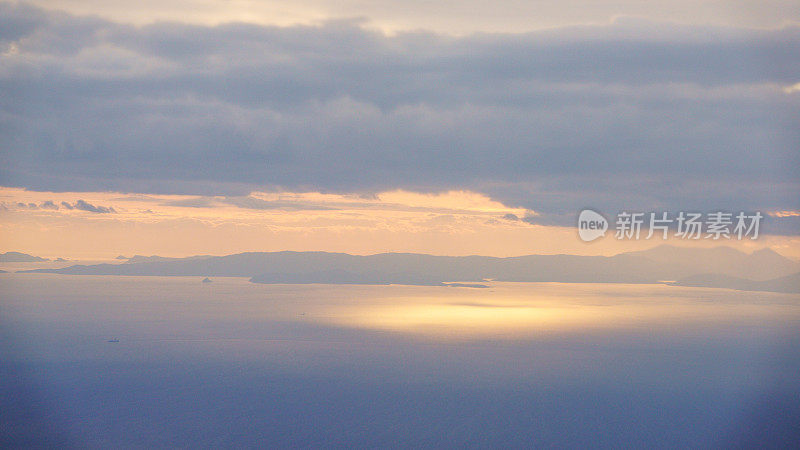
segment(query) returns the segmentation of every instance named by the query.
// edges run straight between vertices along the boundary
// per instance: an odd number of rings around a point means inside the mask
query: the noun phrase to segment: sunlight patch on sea
[[[421,287],[410,295],[362,298],[361,302],[350,302],[333,305],[323,305],[311,319],[339,326],[416,334],[431,337],[461,337],[522,338],[545,334],[627,329],[681,329],[725,323],[770,321],[778,323],[800,319],[800,310],[797,306],[797,296],[785,294],[746,292],[723,289],[684,288],[660,285],[587,284],[553,283],[495,283],[488,289]]]

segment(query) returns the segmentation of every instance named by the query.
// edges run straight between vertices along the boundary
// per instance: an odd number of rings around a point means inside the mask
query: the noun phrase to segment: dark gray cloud
[[[238,24],[213,27],[167,23],[138,27],[5,4],[0,5],[0,90],[0,184],[39,190],[87,191],[96,190],[231,196],[244,206],[249,190],[273,188],[365,193],[398,188],[428,191],[468,189],[484,192],[509,205],[537,210],[537,223],[557,222],[585,206],[602,210],[710,210],[800,209],[796,168],[800,165],[800,92],[784,90],[800,81],[800,27],[771,30],[685,26],[629,20],[605,26],[565,28],[524,34],[479,34],[457,38],[422,32],[387,37],[351,21],[285,28]]]
[[[58,205],[57,205],[52,201],[47,201],[43,202],[39,205],[41,209],[57,210],[59,209]]]
[[[97,206],[80,199],[73,205],[74,209],[96,213],[115,213],[116,211],[111,207]]]

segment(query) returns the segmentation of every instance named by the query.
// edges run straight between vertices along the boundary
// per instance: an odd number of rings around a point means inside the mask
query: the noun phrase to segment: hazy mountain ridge
[[[771,270],[773,279],[800,271],[800,264],[771,251],[760,251],[749,255],[731,248],[696,249],[662,246],[653,249],[610,256],[550,255],[532,255],[507,258],[479,256],[440,256],[406,253],[386,253],[363,256],[343,253],[313,252],[251,252],[222,256],[199,256],[184,258],[140,257],[136,263],[130,260],[122,264],[77,265],[64,268],[27,270],[23,272],[99,275],[180,276],[226,276],[249,277],[252,282],[298,284],[318,283],[339,284],[382,284],[443,285],[448,282],[478,283],[490,279],[501,281],[524,282],[656,283],[665,280],[678,280],[698,283],[703,280],[686,278],[712,272],[725,277],[752,280],[747,274],[754,267],[759,267],[757,275],[762,276]]]
[[[0,262],[45,262],[50,260],[47,259],[19,252],[7,252],[0,254]]]
[[[132,263],[155,262],[160,262],[173,261],[195,259],[203,259],[212,258],[214,255],[200,255],[183,258],[177,257],[164,257],[156,255],[147,256],[139,255],[135,255],[129,258],[119,256],[115,259],[121,260],[125,260],[125,263],[129,264]]]
[[[729,247],[697,248],[678,247],[666,245],[662,245],[648,250],[626,253],[630,255],[643,256],[663,265],[665,269],[675,271],[679,265],[692,275],[712,273],[755,280],[767,280],[800,272],[800,263],[787,258],[768,248],[761,249],[748,254]]]

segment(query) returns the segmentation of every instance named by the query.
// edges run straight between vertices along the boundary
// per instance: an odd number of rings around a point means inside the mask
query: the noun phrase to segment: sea
[[[733,447],[794,448],[800,440],[800,295],[647,284],[486,283],[487,287],[253,284],[244,278],[154,277],[0,273],[0,447],[121,448],[288,448],[576,448],[728,448]]]

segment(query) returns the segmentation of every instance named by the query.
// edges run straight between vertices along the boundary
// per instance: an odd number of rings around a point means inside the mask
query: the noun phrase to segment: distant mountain
[[[761,291],[791,293],[800,293],[800,273],[796,273],[791,275],[768,280],[752,280],[717,274],[703,274],[691,276],[669,284],[679,286],[724,288],[747,291]]]
[[[630,255],[642,256],[660,264],[666,272],[678,272],[682,269],[692,275],[712,273],[755,280],[766,280],[792,274],[800,271],[800,263],[787,258],[768,248],[762,249],[748,254],[729,247],[699,248],[692,248],[663,245],[647,250],[627,253]]]
[[[127,260],[126,263],[135,263],[158,262],[174,261],[185,260],[204,259],[211,258],[211,255],[200,255],[182,258],[173,257],[169,257],[155,256],[157,255],[150,256],[134,255],[133,257],[127,258],[121,255],[115,259],[120,259]]]
[[[403,253],[388,253],[364,256],[322,252],[253,252],[222,256],[199,256],[187,258],[135,257],[123,264],[78,265],[57,269],[41,269],[26,271],[71,274],[113,275],[226,276],[248,277],[255,283],[299,283],[442,285],[448,283],[480,283],[486,280],[529,282],[533,281],[566,282],[653,283],[665,280],[682,280],[693,275],[721,271],[721,275],[750,278],[747,271],[756,268],[761,276],[773,269],[772,279],[783,274],[787,268],[797,264],[773,252],[757,252],[750,255],[730,249],[692,249],[665,246],[643,252],[625,253],[613,256],[541,255],[502,258],[479,256],[453,257]],[[738,263],[735,267],[730,264],[731,259]]]
[[[0,254],[0,262],[41,262],[50,261],[47,259],[23,253],[17,252],[8,252]]]
[[[78,265],[57,269],[39,269],[24,272],[38,272],[72,274],[113,275],[216,276],[251,277],[253,282],[266,283],[333,283],[439,285],[445,282],[479,282],[489,278],[505,281],[623,282],[628,283],[642,283],[655,281],[660,273],[658,265],[644,258],[619,255],[613,257],[560,255],[539,255],[511,258],[502,258],[475,256],[459,257],[436,256],[419,254],[389,253],[364,256],[322,252],[272,252],[268,253],[244,253],[219,257],[159,258],[149,257],[144,261],[119,264]]]

